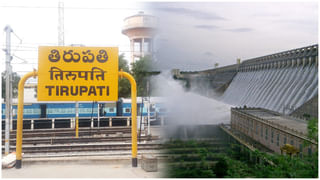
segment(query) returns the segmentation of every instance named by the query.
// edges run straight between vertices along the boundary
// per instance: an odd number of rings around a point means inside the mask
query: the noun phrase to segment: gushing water
[[[190,92],[186,92],[182,86],[182,82],[176,81],[172,79],[172,75],[168,72],[163,72],[152,80],[157,83],[155,90],[156,90],[156,94],[166,98],[165,105],[168,111],[168,118],[169,124],[180,125],[198,125],[211,124],[230,123],[230,105],[225,104],[214,99],[207,98],[203,96]]]
[[[318,91],[318,68],[314,65],[308,65],[303,67],[296,67],[288,66],[281,68],[267,69],[245,72],[238,72],[228,88],[222,96],[222,101],[234,105],[239,106],[260,107],[283,113],[288,114],[316,95]]]

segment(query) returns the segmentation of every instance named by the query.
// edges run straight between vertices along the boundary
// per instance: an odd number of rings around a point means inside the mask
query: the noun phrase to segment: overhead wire
[[[27,64],[28,63],[27,60],[20,57],[14,54],[11,55],[23,61],[23,63],[18,63],[19,64],[24,64],[24,63]],[[12,62],[11,64],[13,64]]]
[[[141,10],[142,8],[132,8],[114,7],[72,7],[68,6],[70,7],[64,7],[64,9],[71,9],[88,10]],[[60,7],[56,6],[14,6],[6,5],[2,5],[0,8],[17,8],[34,9],[57,9]]]
[[[13,52],[12,51],[12,55],[13,57],[16,51],[20,46],[22,44],[22,40],[14,31],[10,32],[18,39],[20,40],[20,42]],[[13,48],[12,45],[11,48]]]

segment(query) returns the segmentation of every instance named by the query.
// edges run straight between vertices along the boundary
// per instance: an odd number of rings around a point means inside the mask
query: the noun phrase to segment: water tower
[[[138,14],[128,17],[124,19],[124,26],[122,30],[122,33],[129,37],[130,41],[131,55],[131,63],[133,63],[146,55],[151,55],[153,51],[153,39],[155,35],[156,25],[156,18],[153,16],[144,14],[143,12],[139,12]]]

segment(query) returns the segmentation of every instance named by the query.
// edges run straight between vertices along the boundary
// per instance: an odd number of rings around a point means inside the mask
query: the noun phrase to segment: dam
[[[241,63],[233,65],[203,71],[193,72],[175,72],[174,75],[177,79],[185,80],[190,90],[209,97],[212,97],[228,104],[235,106],[241,106],[261,108],[267,109],[288,115],[299,109],[301,113],[295,113],[296,116],[304,116],[302,106],[313,99],[317,102],[318,88],[318,45],[313,45],[268,55],[246,60]],[[310,108],[307,114],[318,115],[317,107]],[[318,103],[313,103],[315,107]]]

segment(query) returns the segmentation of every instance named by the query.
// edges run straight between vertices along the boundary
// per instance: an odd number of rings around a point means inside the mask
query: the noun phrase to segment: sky
[[[6,36],[3,30],[6,25],[10,25],[14,33],[11,34],[12,44],[12,51],[13,57],[12,62],[13,71],[21,75],[38,68],[38,46],[58,46],[58,3],[63,1],[64,7],[64,35],[65,45],[78,44],[88,46],[119,47],[119,54],[124,53],[129,61],[130,53],[130,42],[128,37],[122,34],[123,20],[127,17],[136,14],[144,8],[140,3],[125,1],[127,2],[119,1],[89,0],[82,1],[78,0],[44,0],[0,0],[0,27],[2,30],[2,35],[0,41],[2,50],[5,48]],[[1,71],[4,71],[5,63],[5,52],[1,50]]]
[[[314,1],[304,1],[298,2],[293,2],[187,2],[150,2],[147,6],[158,19],[158,34],[156,38],[156,48],[157,66],[161,69],[170,69],[177,68],[181,70],[191,71],[196,70],[212,69],[215,63],[219,63],[220,66],[235,64],[237,58],[244,60],[270,54],[311,45],[318,43],[318,3]]]
[[[147,14],[152,14],[158,18],[157,34],[155,38],[155,65],[157,69],[179,69],[189,71],[211,69],[216,62],[221,66],[235,64],[238,57],[244,60],[265,55],[301,47],[318,43],[318,5],[317,1],[285,2],[196,2],[143,2],[92,0],[60,0],[64,5],[64,29],[65,45],[80,44],[87,46],[119,46],[119,53],[125,53],[127,61],[130,56],[130,45],[128,37],[121,33],[124,18],[136,14],[142,10]],[[0,0],[0,25],[2,29],[9,24],[13,30],[12,39],[12,48],[13,58],[12,62],[13,70],[21,75],[38,68],[38,56],[37,47],[43,45],[58,45],[58,0]],[[1,50],[1,71],[4,71],[5,59],[5,53]],[[2,30],[2,35],[0,41],[3,50],[5,47],[5,34]]]

